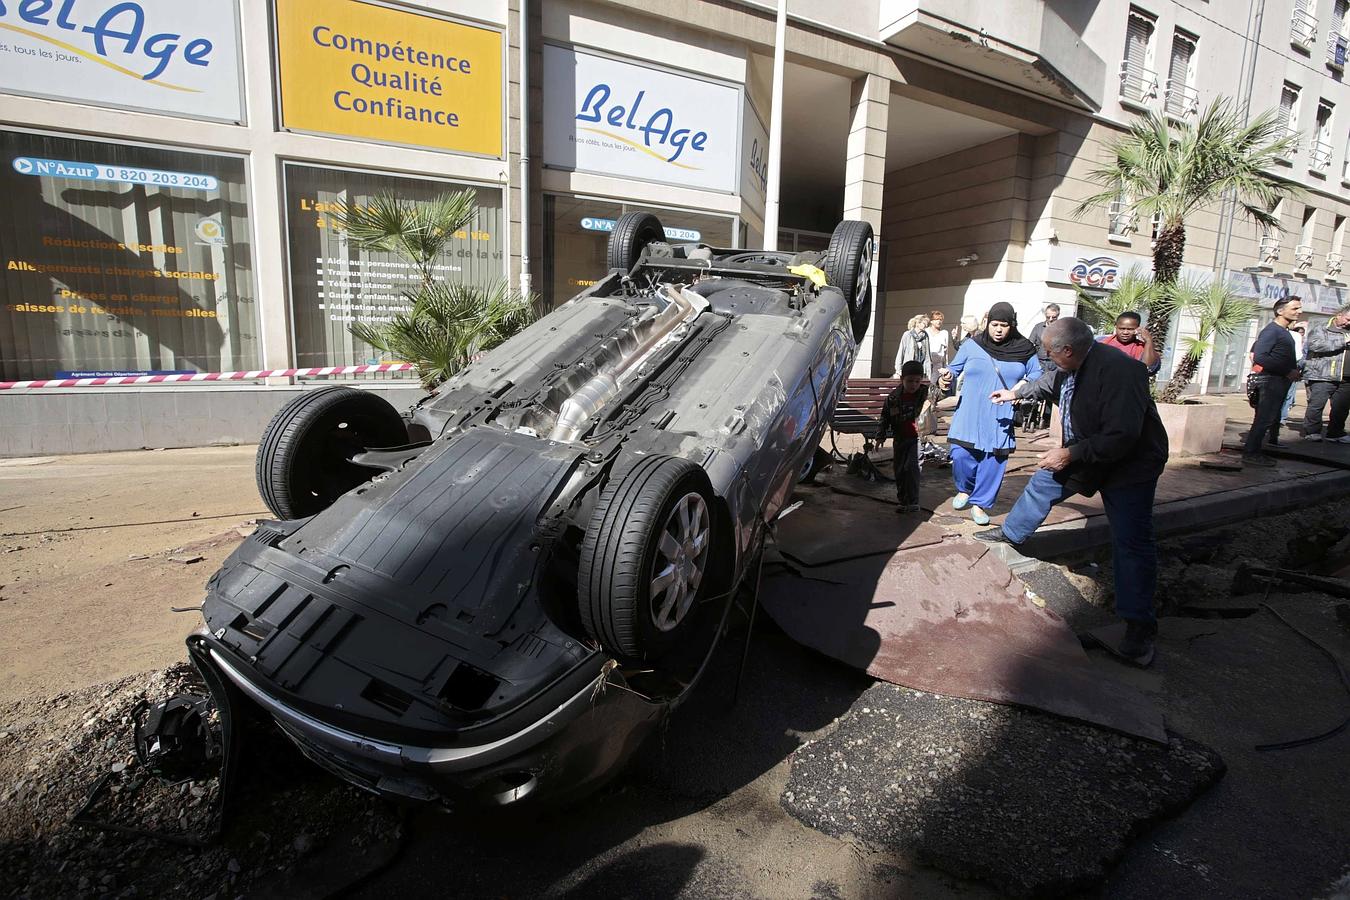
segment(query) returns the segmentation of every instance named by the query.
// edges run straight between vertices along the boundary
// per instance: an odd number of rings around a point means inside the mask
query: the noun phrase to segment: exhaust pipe
[[[646,325],[650,324],[650,331],[633,350],[618,361],[612,369],[598,374],[584,384],[562,404],[556,424],[548,439],[559,443],[570,443],[577,439],[588,420],[617,394],[625,379],[662,345],[678,327],[692,320],[708,306],[707,298],[673,285],[665,285],[659,294],[669,302],[660,313],[635,324],[633,330],[635,335]]]

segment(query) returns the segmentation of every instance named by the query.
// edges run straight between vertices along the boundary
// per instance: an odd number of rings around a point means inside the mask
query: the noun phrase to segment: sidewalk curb
[[[1159,538],[1184,531],[1207,529],[1264,516],[1288,512],[1310,504],[1320,503],[1350,494],[1350,471],[1333,471],[1295,479],[1241,488],[1157,505],[1154,510],[1155,533]],[[1040,529],[1018,549],[1027,556],[1041,559],[1075,553],[1110,544],[1110,528],[1103,514]]]

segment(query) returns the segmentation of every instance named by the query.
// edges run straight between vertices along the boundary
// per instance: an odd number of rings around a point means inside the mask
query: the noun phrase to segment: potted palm
[[[425,389],[430,391],[469,364],[479,354],[498,345],[533,321],[537,314],[534,299],[510,288],[503,280],[485,287],[439,280],[434,268],[456,235],[463,232],[475,215],[475,192],[471,189],[442,194],[424,203],[380,193],[364,206],[345,204],[333,215],[346,240],[363,250],[393,253],[413,265],[419,275],[419,284],[404,294],[412,308],[383,323],[354,323],[349,330],[358,339],[395,358],[412,363]]]
[[[1254,302],[1236,295],[1225,282],[1218,280],[1207,282],[1184,278],[1167,286],[1165,307],[1169,312],[1185,314],[1195,323],[1196,333],[1179,341],[1179,352],[1185,352],[1173,367],[1171,377],[1157,394],[1157,409],[1167,432],[1172,455],[1194,455],[1215,453],[1221,450],[1228,410],[1224,401],[1203,397],[1182,396],[1200,368],[1206,354],[1212,351],[1216,337],[1232,338],[1245,328],[1258,309]]]

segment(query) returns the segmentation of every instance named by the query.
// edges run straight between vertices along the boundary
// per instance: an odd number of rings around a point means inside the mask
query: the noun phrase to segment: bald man
[[[1168,440],[1149,389],[1146,366],[1111,346],[1096,343],[1091,329],[1079,319],[1062,318],[1048,325],[1042,336],[1043,348],[1057,368],[1021,389],[996,391],[990,398],[1001,404],[1019,399],[1052,399],[1060,404],[1064,446],[1041,454],[1039,466],[1002,526],[974,535],[978,540],[1021,544],[1041,525],[1052,506],[1073,495],[1101,493],[1112,536],[1117,613],[1127,622],[1126,634],[1117,652],[1140,667],[1151,664],[1157,627],[1154,609],[1157,569],[1152,513],[1156,484],[1168,457]]]

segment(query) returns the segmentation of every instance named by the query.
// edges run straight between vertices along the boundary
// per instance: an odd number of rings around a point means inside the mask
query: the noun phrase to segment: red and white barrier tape
[[[342,375],[376,372],[410,371],[414,365],[407,363],[388,363],[388,364],[229,372],[161,375],[124,376],[0,382],[0,390],[36,388],[59,388],[101,386],[248,380],[275,377]]]

